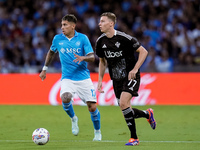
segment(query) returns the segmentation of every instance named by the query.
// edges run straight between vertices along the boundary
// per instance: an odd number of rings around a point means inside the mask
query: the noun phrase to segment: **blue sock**
[[[73,118],[75,114],[74,111],[71,100],[70,103],[64,103],[62,102],[63,109],[64,109],[67,114],[68,114],[70,118]]]
[[[95,130],[99,130],[100,128],[100,113],[98,109],[96,107],[96,109],[94,112],[90,112],[91,116],[91,121],[92,119],[93,125]]]

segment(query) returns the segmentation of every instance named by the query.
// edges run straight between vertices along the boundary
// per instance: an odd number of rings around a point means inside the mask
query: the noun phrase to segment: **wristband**
[[[43,66],[42,70],[46,70],[45,71],[49,68],[47,66]]]

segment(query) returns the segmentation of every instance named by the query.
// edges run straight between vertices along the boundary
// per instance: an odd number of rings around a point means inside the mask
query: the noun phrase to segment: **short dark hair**
[[[69,14],[65,15],[62,19],[62,21],[66,21],[75,23],[76,25],[77,21],[77,18],[72,14]]]
[[[101,17],[104,16],[106,16],[114,22],[115,25],[116,23],[117,18],[115,14],[111,12],[106,12],[102,14]]]

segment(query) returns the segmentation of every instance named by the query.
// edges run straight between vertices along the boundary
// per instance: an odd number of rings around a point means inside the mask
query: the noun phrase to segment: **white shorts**
[[[81,100],[85,103],[88,101],[93,102],[97,102],[96,95],[95,91],[94,86],[90,78],[88,79],[79,81],[75,81],[68,79],[64,79],[61,81],[61,85],[60,98],[63,93],[68,92],[72,94],[72,99],[73,99],[75,92],[78,95]]]

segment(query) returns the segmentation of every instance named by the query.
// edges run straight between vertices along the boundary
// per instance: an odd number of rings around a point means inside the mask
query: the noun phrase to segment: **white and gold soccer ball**
[[[34,143],[38,145],[42,145],[46,144],[49,140],[50,136],[49,132],[44,128],[38,128],[35,130],[34,131],[32,135],[32,139]]]

